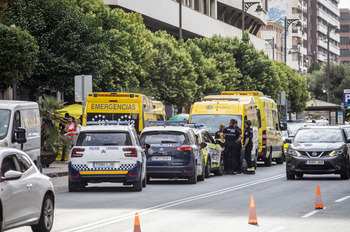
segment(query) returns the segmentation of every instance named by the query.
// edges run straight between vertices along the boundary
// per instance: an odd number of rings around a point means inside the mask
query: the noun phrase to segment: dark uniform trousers
[[[241,171],[242,162],[238,144],[234,142],[226,142],[225,146],[224,155],[225,172],[229,172],[234,171],[235,164],[237,163],[238,167],[237,171]]]
[[[244,157],[247,163],[247,168],[252,168],[253,165],[252,164],[251,154],[253,146],[251,145],[249,145],[245,147]]]

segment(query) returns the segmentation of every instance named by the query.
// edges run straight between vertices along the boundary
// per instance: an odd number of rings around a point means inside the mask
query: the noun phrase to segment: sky
[[[340,0],[340,2],[338,6],[340,8],[349,8],[350,10],[350,0]]]

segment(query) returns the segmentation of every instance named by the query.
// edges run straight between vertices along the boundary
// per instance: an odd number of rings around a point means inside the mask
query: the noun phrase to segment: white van
[[[40,116],[39,111],[39,107],[36,102],[22,101],[4,100],[0,100],[0,147],[5,147],[16,148],[22,150],[29,155],[36,165],[40,171],[41,169],[40,155],[41,137]]]

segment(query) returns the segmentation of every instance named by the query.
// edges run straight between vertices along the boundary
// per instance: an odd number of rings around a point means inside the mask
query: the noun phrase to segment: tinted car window
[[[129,133],[127,132],[81,132],[79,135],[76,145],[79,146],[106,146],[110,145],[123,146],[128,146],[132,145],[132,144]]]
[[[181,132],[175,132],[165,131],[163,132],[152,132],[144,133],[141,138],[140,140],[141,144],[167,144],[171,143],[178,144],[184,144],[186,143],[186,139],[185,135]]]
[[[336,129],[310,129],[306,130],[299,130],[296,135],[294,141],[294,142],[305,143],[326,143],[343,142],[343,136],[341,132],[341,130]]]
[[[1,175],[4,176],[4,175],[7,171],[14,170],[12,171],[17,171],[17,169],[15,163],[14,155],[9,155],[11,156],[6,156],[3,160],[1,166]]]

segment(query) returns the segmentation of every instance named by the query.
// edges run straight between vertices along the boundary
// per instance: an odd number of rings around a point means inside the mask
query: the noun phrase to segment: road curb
[[[67,172],[63,172],[53,173],[48,173],[44,175],[46,175],[52,178],[60,177],[65,176],[69,175],[68,174],[68,170]]]

